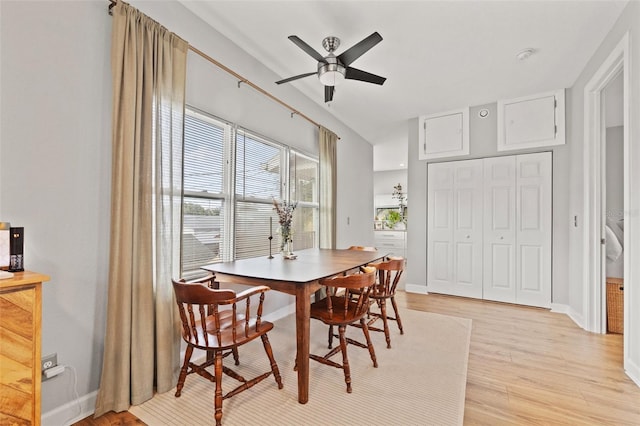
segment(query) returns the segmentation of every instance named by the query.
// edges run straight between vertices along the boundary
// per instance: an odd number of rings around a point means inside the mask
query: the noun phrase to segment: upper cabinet
[[[465,155],[469,155],[469,107],[461,109],[432,115],[419,117],[419,159],[424,160]]]
[[[498,135],[497,150],[502,151],[552,146],[565,144],[565,94],[563,89],[557,91],[507,100],[498,101],[498,115],[497,119]]]

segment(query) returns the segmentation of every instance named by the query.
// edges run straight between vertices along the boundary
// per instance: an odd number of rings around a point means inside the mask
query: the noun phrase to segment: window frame
[[[280,186],[278,191],[280,200],[295,201],[290,198],[299,193],[293,194],[291,188],[294,177],[290,168],[290,163],[292,156],[299,156],[316,164],[315,170],[314,201],[298,201],[300,208],[311,208],[316,210],[313,219],[314,236],[313,247],[319,247],[319,159],[301,150],[279,142],[246,128],[230,122],[200,109],[187,104],[185,108],[185,115],[193,117],[221,128],[223,132],[222,156],[223,162],[222,193],[210,193],[184,189],[183,183],[183,198],[182,203],[183,209],[181,221],[181,235],[184,239],[184,232],[185,216],[184,211],[185,199],[194,198],[206,200],[221,200],[222,206],[221,240],[219,247],[219,262],[231,261],[236,259],[238,207],[237,202],[256,203],[265,205],[272,204],[273,199],[248,196],[237,194],[236,187],[237,183],[238,137],[241,133],[280,150]],[[195,270],[185,270],[184,247],[181,241],[181,259],[180,270],[182,275],[190,278],[200,275],[199,269]],[[274,236],[272,248],[273,253],[277,253],[279,249],[275,230],[278,225],[277,216],[274,210],[273,214]],[[188,170],[183,150],[183,174]],[[185,119],[185,128],[187,124]]]

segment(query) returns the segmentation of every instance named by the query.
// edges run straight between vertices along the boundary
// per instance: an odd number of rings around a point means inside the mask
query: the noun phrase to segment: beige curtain
[[[336,207],[337,163],[337,135],[324,127],[320,126],[319,131],[320,173],[320,221],[319,225],[320,229],[320,248],[329,248],[334,249],[336,246]]]
[[[176,314],[171,278],[179,273],[179,255],[182,173],[182,144],[187,43],[126,3],[119,2],[113,9],[112,46],[111,56],[113,81],[112,194],[110,256],[107,320],[102,372],[95,413],[96,417],[108,411],[123,411],[152,397],[155,387],[159,393],[174,388],[179,370],[179,319]]]

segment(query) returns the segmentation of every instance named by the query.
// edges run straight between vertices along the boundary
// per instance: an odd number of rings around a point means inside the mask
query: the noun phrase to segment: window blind
[[[239,259],[244,258],[268,255],[269,251],[269,234],[273,233],[272,249],[274,253],[278,253],[280,246],[280,239],[277,231],[279,227],[277,216],[273,209],[273,199],[281,199],[283,160],[285,151],[284,146],[274,144],[259,137],[242,130],[238,130],[236,136],[236,197],[235,220],[235,258]]]
[[[224,188],[225,170],[224,166],[225,134],[231,126],[187,109],[184,126],[183,232],[182,237],[182,274],[188,277],[200,274],[200,266],[221,261],[226,258],[225,229],[225,207]]]

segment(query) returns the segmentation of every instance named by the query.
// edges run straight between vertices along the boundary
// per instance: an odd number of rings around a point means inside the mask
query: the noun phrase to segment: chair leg
[[[381,299],[380,301],[379,299],[380,306],[381,316],[383,323],[383,327],[386,341],[387,345],[387,348],[391,348],[391,343],[390,334],[387,316],[386,305],[386,301],[385,299]]]
[[[328,336],[328,349],[332,349],[332,343],[334,335],[333,326],[334,325],[329,325]]]
[[[265,350],[269,359],[271,367],[271,370],[274,376],[279,389],[283,389],[283,385],[280,373],[277,364],[273,355],[272,349],[270,343],[268,339],[267,334],[263,334],[261,337],[263,344]]]
[[[237,347],[233,347],[235,348],[232,348],[232,352],[236,367],[237,366],[238,366],[240,362],[239,361],[239,356]]]
[[[216,423],[216,426],[221,426],[222,410],[222,403],[223,399],[222,392],[222,385],[223,363],[223,357],[221,351],[215,351],[215,390],[214,401],[215,413],[214,415]]]
[[[176,390],[175,397],[180,397],[182,388],[183,388],[185,381],[191,356],[193,351],[193,346],[187,345],[185,353],[183,365],[180,371],[179,377]]]
[[[367,323],[365,319],[361,317],[360,323],[367,343],[367,347],[369,351],[373,364],[374,368],[378,367],[377,359],[375,353],[374,347],[370,338],[370,335]]]
[[[403,334],[404,334],[401,320],[396,302],[394,297],[391,297],[391,300],[392,304],[395,314],[397,324],[399,328],[401,336]]]
[[[345,378],[345,382],[347,386],[347,392],[352,394],[351,380],[350,371],[350,367],[347,354],[347,344],[345,336],[345,332],[346,326],[341,324],[338,328],[339,330],[339,334],[340,346],[342,354],[343,362],[342,366],[344,373]]]

